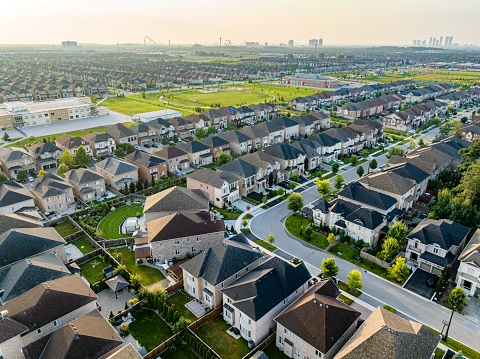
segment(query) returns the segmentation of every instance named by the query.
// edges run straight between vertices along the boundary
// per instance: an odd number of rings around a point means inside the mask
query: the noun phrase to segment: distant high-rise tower
[[[432,45],[432,41],[433,39],[431,36],[429,42],[429,47],[433,46]]]
[[[413,40],[413,46],[416,46],[416,40]]]
[[[318,46],[321,47],[323,46],[323,38],[320,38],[318,41]]]
[[[422,47],[426,47],[426,40],[423,40],[422,43]]]
[[[439,46],[442,47],[443,45],[443,36],[440,36],[439,42]]]
[[[294,45],[294,40],[289,40],[288,42],[288,46],[291,47],[295,46]]]
[[[310,40],[309,41],[309,46],[312,47],[316,47],[318,44],[318,39],[312,39]]]
[[[449,39],[449,46],[451,47],[453,44],[453,36],[450,36]]]

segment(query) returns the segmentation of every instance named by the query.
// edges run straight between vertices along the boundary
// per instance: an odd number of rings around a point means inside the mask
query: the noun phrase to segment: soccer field
[[[191,91],[174,93],[164,98],[164,100],[173,104],[177,104],[189,106],[210,107],[217,107],[232,106],[237,107],[245,105],[249,105],[267,101],[268,102],[273,100],[274,96],[267,93],[250,91],[252,90],[219,90],[216,92],[203,93],[198,91]]]

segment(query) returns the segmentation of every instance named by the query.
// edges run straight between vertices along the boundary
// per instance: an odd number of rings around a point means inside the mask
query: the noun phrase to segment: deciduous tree
[[[360,290],[363,287],[362,276],[359,270],[352,270],[347,276],[347,283],[348,287],[354,291]]]
[[[304,204],[303,197],[300,193],[293,192],[288,198],[287,209],[294,212],[295,213],[303,208]]]
[[[315,183],[317,191],[318,192],[320,196],[325,197],[323,196],[328,196],[331,192],[331,186],[330,182],[326,179],[315,179],[314,183]]]
[[[410,273],[408,267],[405,263],[405,258],[399,257],[397,257],[395,263],[394,263],[388,268],[388,272],[390,276],[396,280],[397,282],[401,282],[407,278],[409,278],[408,277]]]
[[[343,186],[345,183],[343,178],[342,175],[338,174],[337,175],[334,180],[334,187],[338,190],[340,190]]]
[[[221,151],[217,153],[216,160],[215,160],[218,165],[222,165],[228,163],[232,160],[232,156],[227,152],[225,151]]]
[[[334,258],[330,258],[326,259],[323,259],[320,269],[323,276],[327,278],[334,277],[338,274],[339,268],[336,264]]]
[[[75,160],[73,155],[67,150],[65,151],[64,151],[58,160],[58,163],[61,164],[65,164],[68,168],[69,170],[72,169],[75,164]]]

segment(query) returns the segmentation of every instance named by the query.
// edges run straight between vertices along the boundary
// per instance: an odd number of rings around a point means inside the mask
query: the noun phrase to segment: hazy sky
[[[8,1],[1,1],[0,8],[3,15],[1,20],[0,43],[17,44],[30,44],[59,43],[63,40],[73,40],[85,43],[141,43],[146,34],[158,43],[194,43],[217,43],[219,37],[237,44],[247,41],[278,43],[293,39],[296,44],[304,44],[311,38],[324,37],[324,44],[411,44],[413,39],[426,39],[450,35],[454,36],[454,42],[480,44],[478,25],[480,14],[479,0],[244,0],[87,0],[36,0]]]

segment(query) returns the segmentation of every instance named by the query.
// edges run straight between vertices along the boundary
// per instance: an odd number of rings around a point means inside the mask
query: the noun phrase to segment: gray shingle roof
[[[116,139],[119,139],[132,136],[136,136],[136,133],[129,128],[125,126],[125,125],[121,123],[110,125],[104,132],[111,135],[112,136]]]
[[[304,263],[295,266],[278,257],[271,257],[266,261],[230,284],[220,291],[233,300],[232,304],[251,319],[256,321],[261,318],[296,290],[308,281],[311,277]]]
[[[65,176],[68,180],[76,185],[79,185],[88,183],[99,180],[103,180],[104,178],[103,176],[89,169],[81,168],[77,168],[79,169],[73,169],[65,173]]]
[[[0,207],[10,206],[20,202],[26,201],[30,199],[33,199],[33,195],[29,192],[27,190],[23,185],[11,180],[8,181],[2,182],[0,184]]]
[[[306,154],[304,152],[294,147],[287,143],[279,143],[265,148],[264,151],[265,152],[273,157],[283,160],[292,160],[297,159],[301,156]]]
[[[12,147],[8,147],[6,148],[0,148],[0,159],[1,159],[6,162],[15,161],[21,160],[25,158],[29,158],[33,159],[32,155],[29,154],[25,149],[21,148]]]
[[[364,203],[373,207],[381,209],[386,210],[390,208],[396,204],[397,200],[393,197],[387,195],[367,188],[358,182],[355,182],[349,185],[348,185],[338,193],[338,196],[344,197],[358,202]]]
[[[159,212],[175,212],[190,211],[194,210],[199,211],[209,211],[209,199],[208,194],[201,190],[194,190],[176,186],[147,197],[144,207],[144,213]]]
[[[138,171],[138,167],[123,160],[113,157],[109,157],[96,164],[95,166],[104,170],[114,175],[119,175],[134,171]]]
[[[416,239],[425,244],[438,244],[442,249],[449,250],[453,246],[459,246],[465,238],[470,230],[471,229],[458,223],[445,219],[436,220],[432,219],[423,219],[421,223],[419,224],[408,234],[407,239]]]
[[[200,168],[192,173],[187,174],[187,178],[190,178],[214,187],[220,189],[225,182],[229,184],[234,183],[239,181],[238,178],[227,171],[222,172],[218,172],[214,170],[205,168]]]
[[[223,171],[227,171],[242,178],[246,178],[251,177],[257,174],[260,168],[249,163],[245,161],[240,158],[238,158],[228,163],[218,167],[218,170]]]
[[[459,261],[464,262],[469,264],[480,268],[480,229],[477,229],[472,237],[459,257]]]
[[[231,239],[227,239],[203,252],[181,266],[185,270],[196,278],[202,278],[213,286],[215,286],[242,270],[263,256],[261,252],[253,249],[249,244],[240,243],[232,237]],[[241,237],[245,238],[244,234],[240,233],[234,237]]]
[[[126,159],[133,162],[139,166],[141,166],[147,168],[155,167],[165,162],[165,160],[160,158],[161,157],[154,156],[150,154],[140,150],[138,150],[126,155],[125,158]]]
[[[181,143],[177,144],[177,148],[189,153],[197,153],[203,151],[209,150],[211,148],[208,146],[198,141],[190,141],[192,142],[185,143]]]
[[[50,173],[47,173],[42,176],[34,181],[32,185],[32,190],[41,198],[46,198],[60,195],[64,194],[67,190],[72,188],[72,185],[62,178],[54,174]]]
[[[376,173],[371,174],[359,180],[359,182],[368,186],[382,190],[388,191],[395,194],[399,195],[403,195],[412,189],[416,184],[414,180],[404,177],[389,170],[384,172]]]

